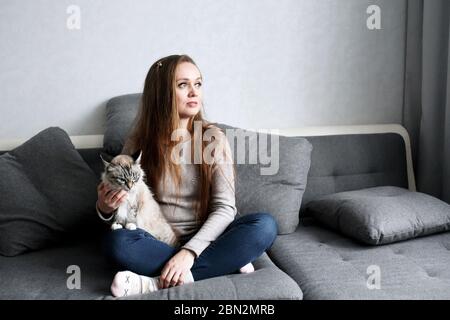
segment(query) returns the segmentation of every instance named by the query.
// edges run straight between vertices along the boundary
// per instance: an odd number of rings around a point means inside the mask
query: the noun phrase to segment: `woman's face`
[[[187,62],[183,62],[178,65],[175,70],[176,92],[176,103],[180,119],[185,119],[196,115],[200,110],[202,106],[202,79],[199,70],[194,64]]]

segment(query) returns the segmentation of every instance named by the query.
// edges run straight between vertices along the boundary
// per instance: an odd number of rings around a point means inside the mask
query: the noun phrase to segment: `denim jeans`
[[[191,271],[195,280],[199,280],[234,273],[248,263],[253,261],[266,251],[273,243],[277,234],[277,224],[273,217],[266,213],[254,213],[236,218],[217,239],[208,246],[194,262]],[[175,248],[155,239],[151,234],[139,228],[135,230],[120,229],[108,232],[104,240],[104,249],[107,256],[123,270],[129,270],[138,274],[149,276],[159,276],[164,266],[172,256],[178,252],[180,248]]]

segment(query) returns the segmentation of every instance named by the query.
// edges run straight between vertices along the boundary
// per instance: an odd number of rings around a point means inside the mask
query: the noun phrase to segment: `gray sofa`
[[[400,134],[389,132],[373,133],[319,135],[306,137],[313,147],[306,189],[299,210],[300,223],[294,232],[279,235],[270,250],[254,262],[256,272],[249,274],[234,274],[205,280],[148,294],[120,298],[125,299],[286,299],[292,300],[309,299],[450,299],[450,232],[445,232],[379,246],[364,244],[327,227],[315,220],[306,209],[308,203],[320,197],[337,192],[382,186],[394,186],[404,188],[411,188],[405,141]],[[102,254],[101,239],[105,228],[91,234],[81,232],[47,248],[11,257],[0,256],[0,299],[111,299],[109,288],[115,270]],[[99,154],[103,148],[77,149],[84,160],[98,176],[103,169]],[[81,271],[81,288],[69,289],[67,284],[70,274],[67,268],[71,265],[78,265]],[[382,271],[379,289],[368,286],[368,266],[378,266]]]

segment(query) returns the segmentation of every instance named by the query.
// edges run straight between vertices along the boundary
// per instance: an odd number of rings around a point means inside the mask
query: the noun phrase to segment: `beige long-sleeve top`
[[[198,165],[193,164],[194,160],[189,163],[190,153],[189,149],[184,149],[181,153],[181,184],[178,195],[176,188],[169,175],[166,181],[165,189],[160,188],[159,201],[162,212],[168,221],[180,237],[183,242],[188,240],[182,247],[193,251],[198,256],[214,241],[219,237],[233,220],[237,212],[235,204],[235,184],[230,146],[224,134],[220,132],[220,144],[224,153],[219,152],[213,157],[212,172],[212,183],[209,204],[210,211],[206,221],[201,225],[197,222],[194,210],[194,206],[198,198],[198,194],[200,190],[199,170]],[[123,153],[131,154],[126,144],[122,152]],[[189,140],[183,143],[183,145],[188,144]],[[162,180],[160,184],[162,187]]]

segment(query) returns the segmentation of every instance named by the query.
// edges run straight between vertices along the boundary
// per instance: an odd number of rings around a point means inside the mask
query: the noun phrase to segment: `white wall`
[[[60,126],[70,134],[101,134],[104,130],[104,104],[111,97],[127,93],[141,92],[148,68],[155,60],[165,55],[184,53],[191,55],[200,67],[204,77],[206,115],[209,119],[249,128],[282,128],[315,125],[398,123],[402,121],[406,0],[194,0],[188,1],[176,0],[160,1],[138,0],[0,0],[0,139],[27,137],[49,126]],[[381,30],[368,30],[366,26],[366,9],[371,3],[381,7]],[[70,30],[66,27],[67,7],[73,3],[81,8],[81,30]]]

